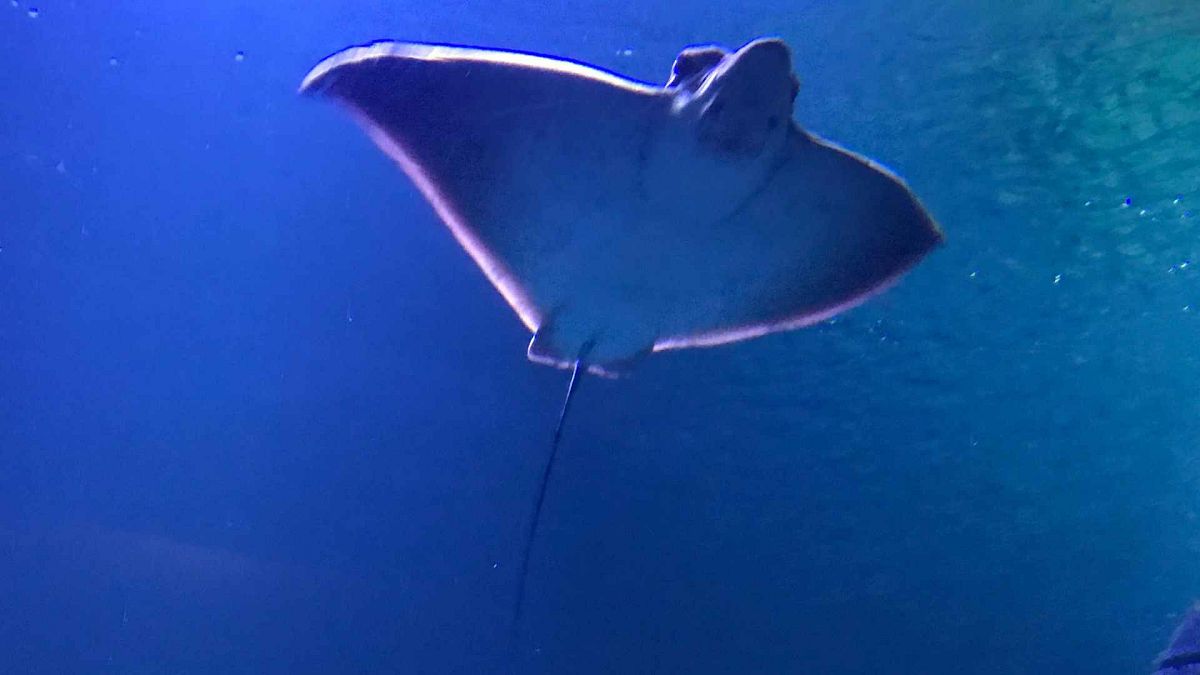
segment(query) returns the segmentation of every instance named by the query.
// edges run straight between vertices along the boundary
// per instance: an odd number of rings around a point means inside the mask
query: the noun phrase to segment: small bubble
[[[634,50],[627,48],[619,50],[618,55],[627,57],[632,56]]]
[[[39,9],[32,7],[29,8],[27,13],[30,19],[34,19],[38,18],[40,14]]]
[[[1090,200],[1089,200],[1084,203],[1084,207],[1091,206],[1093,202]]]
[[[108,62],[110,66],[115,67],[119,65],[119,60],[115,57],[110,57],[109,61]]]
[[[233,59],[237,62],[241,62],[245,60],[245,55],[243,51],[237,51]]]
[[[1143,209],[1139,211],[1139,216],[1144,216],[1147,214],[1147,210]]]

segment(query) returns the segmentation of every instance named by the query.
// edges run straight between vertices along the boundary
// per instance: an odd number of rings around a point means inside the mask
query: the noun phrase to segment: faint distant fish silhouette
[[[514,630],[519,626],[530,553],[565,419],[582,370],[616,374],[644,355],[663,350],[718,345],[811,325],[859,304],[888,287],[943,240],[939,227],[901,180],[882,166],[807,132],[791,119],[799,84],[785,43],[770,38],[754,40],[734,52],[719,46],[690,47],[678,55],[666,85],[644,84],[583,63],[527,53],[447,45],[383,42],[347,49],[325,59],[306,76],[300,91],[328,95],[346,107],[381,149],[398,163],[533,335],[527,351],[530,360],[573,370],[534,508],[522,558],[513,615]]]

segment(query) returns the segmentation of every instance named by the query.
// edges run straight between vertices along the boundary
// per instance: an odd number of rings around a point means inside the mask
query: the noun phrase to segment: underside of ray
[[[853,307],[885,289],[941,241],[941,231],[901,180],[881,165],[803,131],[790,117],[798,86],[786,45],[764,38],[734,51],[714,46],[691,47],[680,54],[665,86],[653,86],[581,63],[534,54],[467,47],[387,42],[344,50],[323,61],[305,78],[301,91],[326,94],[342,103],[375,141],[406,172],[464,248],[532,332],[531,360],[569,367],[583,344],[594,343],[593,364],[617,363],[651,351],[722,344],[806,326]]]

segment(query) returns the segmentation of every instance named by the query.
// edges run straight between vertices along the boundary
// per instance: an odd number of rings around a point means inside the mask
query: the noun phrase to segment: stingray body
[[[859,303],[885,288],[942,241],[939,229],[901,180],[881,166],[802,130],[791,117],[799,86],[787,47],[777,39],[760,39],[733,51],[714,46],[688,48],[678,56],[668,81],[661,86],[638,82],[580,63],[531,54],[457,46],[385,42],[347,49],[324,60],[303,80],[302,92],[327,94],[345,106],[380,147],[396,161],[534,335],[527,352],[531,360],[574,369],[533,512],[522,557],[513,618],[514,630],[519,624],[529,557],[565,417],[582,367],[604,374],[652,351],[728,343],[809,325]]]
[[[798,86],[787,47],[777,39],[760,39],[732,52],[719,47],[694,47],[681,53],[665,86],[652,86],[578,63],[530,54],[454,46],[385,42],[345,50],[324,60],[305,79],[301,91],[329,95],[347,107],[381,148],[395,159],[534,335],[527,352],[532,360],[567,367],[589,346],[588,367],[608,371],[654,350],[722,344],[809,325],[857,304],[886,287],[941,241],[940,231],[906,186],[887,169],[803,131],[791,118]]]

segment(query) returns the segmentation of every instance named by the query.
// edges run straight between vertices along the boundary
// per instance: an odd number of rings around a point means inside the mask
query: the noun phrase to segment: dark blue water
[[[513,2],[438,3],[88,2],[3,3],[0,24],[0,673],[493,673],[504,661],[520,540],[567,376],[525,361],[526,331],[403,176],[332,106],[295,96],[302,75],[328,52],[377,38],[443,41],[558,53],[659,82],[684,44],[779,35],[791,43],[802,84],[796,118],[806,127],[879,159],[903,174],[945,227],[949,242],[889,294],[826,325],[729,347],[656,355],[623,381],[586,381],[574,406],[531,566],[522,671],[551,673],[1145,673],[1200,587],[1200,362],[1196,348],[1200,317],[1200,5],[1152,0],[969,2]]]

